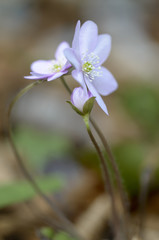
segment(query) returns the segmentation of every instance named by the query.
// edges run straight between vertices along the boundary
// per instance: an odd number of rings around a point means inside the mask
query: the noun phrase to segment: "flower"
[[[72,43],[72,48],[65,49],[64,52],[65,56],[74,67],[75,68],[72,72],[72,77],[77,81],[78,81],[85,91],[89,90],[94,97],[96,97],[96,101],[105,113],[108,114],[108,111],[106,106],[100,95],[104,96],[108,95],[117,89],[118,85],[114,77],[105,67],[101,66],[106,59],[109,55],[111,48],[111,36],[107,34],[98,35],[98,28],[96,24],[92,21],[86,21],[80,28],[80,21],[78,21],[76,27],[74,37]]]
[[[89,91],[85,91],[82,87],[79,87],[74,89],[71,95],[71,101],[67,101],[76,112],[77,113],[82,116],[89,116],[93,107],[95,98]]]
[[[23,78],[36,80],[39,79],[47,79],[47,81],[51,81],[56,79],[67,73],[68,73],[68,69],[72,66],[71,65],[67,60],[65,57],[64,52],[63,54],[64,49],[69,48],[69,44],[67,42],[64,42],[60,43],[55,53],[55,59],[53,60],[38,60],[32,63],[31,66],[31,73],[30,71],[31,76],[26,76]]]
[[[84,105],[87,101],[88,100],[92,97],[94,96],[89,92],[84,91],[83,88],[79,87],[77,88],[75,88],[72,93],[71,96],[71,102],[76,108],[82,112],[83,112],[83,109]]]

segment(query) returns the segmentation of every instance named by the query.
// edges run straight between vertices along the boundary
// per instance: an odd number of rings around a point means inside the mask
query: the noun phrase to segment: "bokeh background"
[[[19,229],[21,222],[25,223],[26,219],[21,220],[20,208],[24,210],[23,202],[31,198],[32,194],[19,196],[17,192],[12,200],[8,194],[10,190],[9,186],[18,180],[23,178],[16,163],[14,155],[7,139],[7,109],[14,96],[31,81],[24,79],[24,75],[29,75],[31,63],[38,59],[53,59],[55,50],[60,42],[67,41],[71,44],[76,23],[80,19],[82,23],[87,20],[92,20],[97,23],[100,33],[109,33],[112,37],[112,50],[108,59],[104,64],[114,75],[119,84],[119,89],[110,96],[104,98],[108,108],[110,116],[106,116],[99,107],[95,104],[92,115],[102,130],[113,150],[120,167],[124,180],[125,187],[133,200],[132,209],[136,209],[140,187],[141,174],[146,170],[151,173],[150,195],[147,208],[153,222],[152,226],[159,226],[159,197],[158,193],[159,179],[158,163],[159,131],[158,125],[159,121],[159,0],[153,0],[97,0],[87,0],[83,1],[67,0],[6,0],[0,2],[0,103],[0,208],[0,234],[5,240],[9,236],[21,236]],[[63,208],[73,220],[77,219],[81,212],[95,199],[103,192],[102,182],[98,174],[97,160],[92,146],[85,130],[83,122],[72,110],[66,102],[70,97],[58,79],[34,88],[19,101],[14,108],[12,118],[15,142],[27,166],[38,175],[51,176],[53,172],[63,174],[68,183],[65,191],[66,197],[61,204]],[[32,229],[33,222],[37,224],[37,219],[27,218],[27,223],[24,230]],[[72,88],[78,85],[68,76],[67,81]],[[49,192],[53,187],[47,178],[46,184]],[[14,215],[12,210],[8,219],[5,214],[9,209],[14,209]],[[10,220],[15,217],[17,213],[17,225]],[[70,207],[69,201],[73,202],[74,207]],[[76,196],[83,196],[81,202]]]

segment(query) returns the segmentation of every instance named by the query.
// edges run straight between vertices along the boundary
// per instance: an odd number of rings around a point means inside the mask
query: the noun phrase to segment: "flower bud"
[[[75,88],[72,93],[71,97],[71,101],[74,106],[82,112],[83,112],[83,109],[84,105],[88,99],[92,97],[92,94],[90,92],[86,92],[81,88],[83,87],[77,87],[79,88]]]
[[[95,96],[94,98],[90,92],[83,91],[85,90],[81,87],[77,87],[79,88],[75,88],[72,93],[71,98],[71,103],[69,100],[68,102],[77,113],[81,115],[89,114],[91,112],[94,102]]]

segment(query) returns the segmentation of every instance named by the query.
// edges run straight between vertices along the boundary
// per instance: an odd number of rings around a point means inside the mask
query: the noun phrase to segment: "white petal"
[[[83,111],[83,107],[86,101],[90,98],[88,93],[84,91],[82,87],[77,87],[79,88],[75,88],[72,93],[71,96],[71,100],[72,104],[78,108],[81,112]]]
[[[60,43],[55,53],[55,58],[59,61],[63,59],[66,61],[65,54],[64,56],[64,51],[65,49],[70,47],[68,43],[67,42],[64,42]]]
[[[83,88],[86,93],[87,91],[86,84],[85,83],[83,73],[82,71],[74,70],[72,72],[72,76]]]
[[[66,58],[76,69],[80,70],[81,66],[80,62],[77,57],[73,49],[72,48],[68,48],[64,50],[64,53]]]
[[[47,81],[51,81],[56,79],[60,77],[66,73],[68,72],[66,71],[64,72],[58,72],[56,73],[52,76],[47,79]]]
[[[89,90],[91,92],[94,97],[96,97],[96,100],[98,104],[104,112],[108,115],[109,115],[108,112],[107,108],[103,100],[95,88],[89,80],[90,79],[85,78],[86,83]]]
[[[79,55],[79,40],[80,26],[80,21],[78,21],[76,26],[75,31],[74,37],[72,43],[72,48],[75,49],[73,50],[77,52],[77,55]]]
[[[38,60],[34,62],[31,64],[31,69],[33,73],[41,74],[43,74],[41,75],[50,74],[50,66],[52,62],[52,60]]]
[[[36,80],[40,79],[44,79],[47,78],[46,75],[40,76],[30,75],[32,76],[24,76],[25,79]]]
[[[98,73],[102,75],[98,77],[96,76],[92,82],[93,86],[94,86],[98,93],[105,96],[110,94],[117,89],[118,85],[114,77],[111,73],[111,72],[106,69],[107,68],[101,67],[101,70],[98,71],[102,71]]]
[[[98,28],[96,24],[92,21],[86,21],[82,26],[80,30],[79,41],[81,57],[82,57],[83,53],[84,54],[86,55],[88,53],[89,53],[94,50],[95,46],[96,46],[98,33]]]
[[[97,44],[96,47],[93,52],[94,52],[95,55],[99,57],[99,65],[101,65],[108,57],[110,53],[111,49],[111,36],[107,34],[102,34],[104,35],[99,35],[97,40]]]

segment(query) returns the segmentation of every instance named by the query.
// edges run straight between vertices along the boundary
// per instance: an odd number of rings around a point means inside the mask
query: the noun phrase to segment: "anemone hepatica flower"
[[[63,54],[64,49],[69,48],[69,44],[66,42],[62,42],[58,47],[55,53],[55,59],[53,60],[38,60],[32,63],[31,66],[31,76],[25,76],[26,79],[31,79],[35,80],[40,79],[47,79],[47,81],[51,81],[60,77],[68,72],[68,70],[71,66],[71,65],[65,57],[64,52]]]
[[[107,108],[105,104],[100,95],[106,96],[115,91],[118,85],[114,77],[105,67],[101,66],[106,59],[109,55],[111,48],[111,36],[107,34],[98,35],[98,28],[96,24],[91,21],[86,21],[80,28],[80,21],[78,21],[76,27],[74,36],[72,44],[72,48],[64,49],[64,53],[66,57],[69,61],[75,68],[72,72],[72,76],[75,80],[79,82],[82,87],[86,90],[88,89],[96,99],[97,102],[104,112],[108,114]]]
[[[84,105],[87,101],[89,99],[94,96],[88,91],[89,92],[85,91],[84,90],[82,87],[77,87],[79,88],[75,88],[72,93],[71,96],[71,103],[78,109],[82,112],[83,112],[83,109]]]

